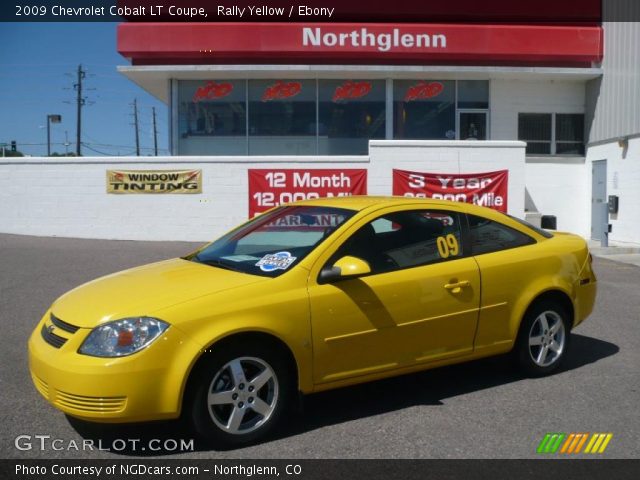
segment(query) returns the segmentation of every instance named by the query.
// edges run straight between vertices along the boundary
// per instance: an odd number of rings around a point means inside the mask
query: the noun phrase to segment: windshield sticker
[[[267,254],[254,265],[259,266],[261,270],[267,272],[271,272],[278,269],[285,270],[295,261],[297,257],[291,256],[290,252],[283,251],[273,254]]]
[[[231,255],[227,256],[221,257],[221,259],[237,262],[254,261],[259,259],[260,258],[254,256],[248,255]]]

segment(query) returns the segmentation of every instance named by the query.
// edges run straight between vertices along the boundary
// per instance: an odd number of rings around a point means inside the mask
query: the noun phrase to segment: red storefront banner
[[[325,197],[338,197],[356,195],[367,195],[367,171],[363,169],[248,169],[249,193],[249,214],[250,218],[273,207],[290,202]]]
[[[508,179],[508,170],[490,172],[466,174],[451,174],[415,172],[393,169],[393,195],[411,197],[440,199],[464,202],[492,208],[505,213],[507,212]]]
[[[341,63],[399,63],[451,62],[463,64],[477,64],[590,65],[603,59],[602,28],[598,26],[452,24],[334,23],[224,23],[223,24],[189,23],[127,23],[118,25],[118,51],[135,64],[172,64],[245,62],[254,63],[316,63],[320,62]]]

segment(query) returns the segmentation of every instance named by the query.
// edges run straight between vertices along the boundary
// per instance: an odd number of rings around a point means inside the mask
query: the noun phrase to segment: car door
[[[542,255],[540,250],[536,248],[534,239],[523,233],[499,222],[476,215],[468,215],[469,241],[472,252],[482,274],[482,292],[478,326],[474,348],[498,353],[510,349],[516,336],[520,318],[514,318],[514,309],[532,283],[543,272],[549,272],[557,269],[560,262],[556,258]]]
[[[318,261],[321,265],[312,269],[309,286],[314,362],[314,383],[319,384],[464,354],[472,351],[479,307],[480,279],[476,262],[465,254],[461,223],[463,215],[453,211],[423,210],[387,211],[363,220],[352,235],[344,236]],[[366,260],[373,271],[365,276],[322,284],[318,283],[317,276],[322,267],[329,267],[345,254]]]

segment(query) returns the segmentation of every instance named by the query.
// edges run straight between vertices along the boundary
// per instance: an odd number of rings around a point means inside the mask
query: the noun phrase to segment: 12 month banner
[[[507,209],[508,177],[508,170],[502,170],[490,172],[465,174],[427,173],[393,169],[393,195],[410,197],[440,199],[470,203],[491,208],[506,213]]]
[[[197,194],[202,192],[202,170],[137,170],[133,171],[115,170],[107,170],[107,193],[114,194]]]
[[[354,195],[367,195],[367,171],[363,169],[248,169],[249,191],[249,214],[250,218],[271,208],[290,202],[325,197],[340,197]]]

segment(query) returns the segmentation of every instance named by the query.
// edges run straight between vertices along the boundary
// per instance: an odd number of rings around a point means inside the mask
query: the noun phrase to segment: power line
[[[129,156],[133,154],[134,152],[123,154],[117,153],[119,154],[108,153],[98,150],[92,147],[87,144],[83,144],[86,148],[94,152],[107,156]]]
[[[132,149],[132,154],[135,147],[131,145],[125,145],[105,144],[90,142],[92,143],[83,142],[81,146],[91,149],[96,146],[100,147],[118,149]],[[18,146],[46,146],[48,142],[26,142],[16,141]],[[51,144],[53,146],[57,145],[64,146],[68,144],[65,142],[56,142],[52,141]],[[154,147],[141,147],[141,151],[142,150],[154,151]],[[159,151],[168,152],[168,149],[164,148],[159,148]],[[106,155],[113,155],[111,154],[105,154]]]

